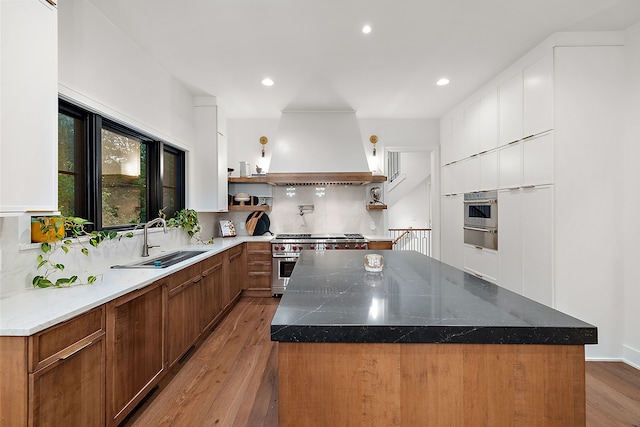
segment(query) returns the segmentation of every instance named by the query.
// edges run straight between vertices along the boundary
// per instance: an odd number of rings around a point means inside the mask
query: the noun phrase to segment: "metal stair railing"
[[[430,240],[431,229],[427,228],[414,228],[411,227],[407,228],[392,228],[388,229],[390,235],[393,240],[392,245],[392,250],[414,250],[430,257],[431,251],[431,238]]]

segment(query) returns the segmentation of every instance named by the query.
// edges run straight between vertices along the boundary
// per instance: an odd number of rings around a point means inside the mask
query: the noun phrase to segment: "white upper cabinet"
[[[514,143],[499,149],[499,188],[516,188],[522,186],[523,170],[523,160],[522,143]]]
[[[499,85],[499,145],[501,146],[519,140],[523,137],[523,86],[522,73],[520,72]]]
[[[452,118],[446,117],[441,120],[440,129],[440,137],[441,159],[441,165],[443,166],[450,163],[454,161],[453,145],[452,134]]]
[[[523,134],[525,137],[535,135],[553,129],[553,56],[551,51],[547,54],[523,70]]]
[[[553,171],[554,167],[553,148],[554,135],[551,131],[525,140],[523,144],[523,186],[536,185],[551,184],[554,182]]]
[[[0,123],[0,213],[14,213],[28,211],[54,211],[58,210],[57,197],[57,121],[58,104],[57,95],[57,8],[39,0],[4,1],[0,2],[0,65]]]
[[[479,156],[480,160],[480,169],[481,173],[479,190],[484,191],[498,189],[498,151],[495,150],[490,152],[484,153]]]
[[[480,101],[469,104],[464,110],[464,133],[462,155],[465,158],[480,152],[479,134],[480,118]]]
[[[474,156],[461,162],[460,162],[463,169],[464,179],[463,192],[467,192],[478,191],[480,188],[481,175],[481,171],[480,156]]]
[[[479,152],[490,151],[498,146],[498,90],[495,88],[480,99],[479,126]]]
[[[464,111],[460,110],[453,115],[452,120],[452,151],[453,161],[457,161],[467,157],[465,150],[465,138],[466,134],[464,124]]]
[[[215,97],[197,97],[194,111],[196,131],[195,135],[196,141],[194,152],[189,153],[189,162],[193,166],[191,193],[190,207],[200,212],[216,212],[228,210],[227,189],[227,140],[224,131],[225,127],[219,120],[218,108],[215,104]]]

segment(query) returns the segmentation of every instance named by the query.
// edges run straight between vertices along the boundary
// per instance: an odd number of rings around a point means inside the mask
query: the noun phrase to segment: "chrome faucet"
[[[158,223],[161,223],[164,229],[164,234],[168,233],[168,231],[165,220],[160,217],[146,223],[143,230],[144,239],[143,246],[142,257],[149,257],[148,249],[156,246],[148,245],[148,229],[149,227]]]

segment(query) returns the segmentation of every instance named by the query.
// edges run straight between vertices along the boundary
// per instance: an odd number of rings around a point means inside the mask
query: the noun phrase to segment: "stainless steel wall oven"
[[[484,192],[465,193],[464,198],[464,243],[490,249],[498,250],[498,202],[497,191],[488,191]]]

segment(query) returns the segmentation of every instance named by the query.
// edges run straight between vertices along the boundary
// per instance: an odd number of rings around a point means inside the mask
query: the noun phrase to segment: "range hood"
[[[286,111],[282,114],[277,134],[274,143],[267,181],[276,185],[357,184],[386,180],[373,176],[369,169],[355,112],[312,112]]]

